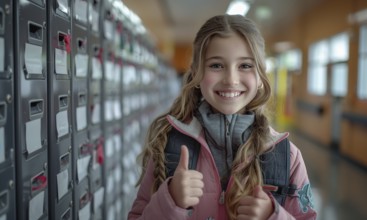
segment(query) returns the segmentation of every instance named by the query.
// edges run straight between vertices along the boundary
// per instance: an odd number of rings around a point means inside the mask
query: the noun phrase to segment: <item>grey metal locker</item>
[[[73,162],[75,163],[73,177],[75,181],[74,182],[73,206],[75,213],[73,219],[89,219],[91,216],[91,203],[92,199],[90,189],[90,176],[89,172],[92,159],[92,146],[89,142],[85,133],[84,135],[74,136],[75,140],[73,141],[74,149],[74,154],[76,155],[76,159]]]
[[[15,89],[14,93],[15,113],[15,143],[16,177],[17,219],[48,219],[48,213],[48,142],[47,129],[48,131],[47,86],[47,76],[46,59],[47,55],[46,22],[46,6],[44,0],[30,0],[28,1],[13,1],[14,5],[14,22],[13,20],[15,34],[14,55],[14,71]]]
[[[91,217],[91,213],[92,199],[89,186],[89,177],[87,177],[82,180],[78,184],[75,191],[75,200],[74,204],[77,209],[77,214],[75,219],[90,219]]]
[[[0,169],[0,174],[2,178],[0,182],[0,219],[16,219],[15,200],[15,193],[14,170],[14,166],[9,166],[6,168]]]
[[[119,89],[116,85],[120,85],[115,80],[115,64],[116,60],[114,39],[115,35],[115,20],[112,3],[104,1],[101,10],[101,29],[103,30],[102,43],[103,47],[102,60],[103,73],[102,94],[102,120],[103,118],[102,125],[103,135],[105,139],[104,147],[105,161],[104,171],[105,193],[106,200],[103,206],[105,213],[104,219],[117,219],[115,202],[119,196],[116,192],[117,184],[115,177],[115,169],[120,166],[119,159],[120,158],[116,151],[115,138],[116,138],[115,134],[119,134],[121,130],[121,119],[117,119],[115,116],[115,98],[116,94]]]
[[[72,42],[70,4],[68,0],[50,0],[47,2],[48,16],[47,26],[48,32],[48,86],[48,113],[49,127],[48,131],[49,147],[48,153],[49,159],[49,215],[50,219],[71,219],[73,214],[72,205],[72,188],[73,184],[72,171],[73,156],[71,138],[72,138],[71,129],[71,116],[72,112],[71,105],[71,66],[70,62],[71,56],[71,40]]]
[[[96,220],[99,219],[104,219],[103,216],[102,204],[104,203],[105,188],[103,184],[102,173],[103,168],[105,161],[103,150],[104,146],[104,142],[102,136],[102,131],[95,129],[90,132],[90,139],[93,146],[93,155],[91,164],[90,175],[90,191],[93,197],[92,204],[92,219]]]
[[[88,83],[89,94],[88,105],[89,137],[93,146],[93,159],[91,164],[90,175],[91,176],[90,183],[90,188],[93,198],[91,210],[92,210],[92,220],[100,220],[105,219],[105,212],[103,204],[105,203],[105,189],[104,168],[106,160],[104,153],[104,149],[105,139],[103,135],[102,128],[103,117],[102,116],[103,101],[102,96],[102,89],[101,91],[103,73],[102,66],[102,61],[103,47],[101,46],[102,40],[102,34],[100,31],[100,14],[102,1],[98,0],[91,0],[90,3],[89,14],[91,19],[89,24],[88,31],[89,42],[88,47],[89,62]]]
[[[14,93],[13,58],[13,27],[12,12],[13,4],[11,0],[0,1],[0,89],[0,166],[0,219],[16,219],[15,201],[15,173],[14,150],[15,145],[14,141]]]
[[[88,118],[90,125],[91,129],[96,130],[94,129],[100,130],[102,121],[102,92],[101,88],[102,80],[102,49],[100,39],[94,34],[89,33],[89,38],[88,49],[89,61],[88,84],[89,94],[89,98],[88,102],[89,108],[89,112]]]
[[[90,142],[88,135],[89,124],[88,119],[88,99],[89,95],[88,86],[88,68],[87,45],[89,44],[88,39],[88,14],[89,2],[86,0],[74,0],[72,4],[72,33],[73,35],[72,42],[71,64],[72,68],[72,87],[71,91],[72,97],[72,149],[74,157],[73,162],[73,178],[74,182],[73,195],[73,206],[74,212],[73,219],[87,219],[91,218],[91,211],[92,199],[90,189],[90,168],[93,155],[93,146]]]
[[[73,76],[72,85],[73,83],[73,88],[72,92],[73,96],[72,113],[73,128],[72,153],[74,155],[73,164],[73,177],[72,177],[74,181],[73,196],[74,219],[78,219],[78,216],[90,217],[90,202],[91,200],[89,188],[89,173],[90,165],[92,158],[92,146],[87,135],[87,97],[86,82],[80,83]],[[79,90],[80,89],[83,84],[84,88]]]

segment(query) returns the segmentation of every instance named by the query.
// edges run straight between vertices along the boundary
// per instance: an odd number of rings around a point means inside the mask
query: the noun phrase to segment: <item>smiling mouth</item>
[[[236,91],[238,92],[216,92],[219,96],[227,98],[234,98],[239,96],[244,92],[240,92]]]

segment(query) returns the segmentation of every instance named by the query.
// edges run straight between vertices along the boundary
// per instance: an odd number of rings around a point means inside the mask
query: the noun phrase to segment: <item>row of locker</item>
[[[120,6],[122,1],[82,0],[2,0],[0,4],[0,176],[0,220],[17,219],[121,219],[125,216],[133,195],[131,188],[136,180],[136,169],[131,164],[141,149],[144,131],[152,118],[168,105],[174,94],[166,91],[171,83],[176,80],[174,71],[156,53],[153,46],[142,36],[137,34],[128,16]]]

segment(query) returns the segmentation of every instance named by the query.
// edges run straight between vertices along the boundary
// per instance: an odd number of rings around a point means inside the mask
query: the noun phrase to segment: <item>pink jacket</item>
[[[139,219],[180,220],[227,220],[227,216],[225,206],[222,201],[225,192],[222,192],[219,175],[213,158],[202,131],[202,127],[195,117],[189,124],[184,124],[169,115],[167,118],[173,127],[185,134],[194,138],[202,145],[196,169],[203,174],[204,188],[204,194],[200,199],[200,203],[191,210],[187,210],[176,206],[168,190],[168,182],[169,178],[160,186],[157,192],[151,194],[153,178],[153,161],[149,162],[146,172],[139,189],[137,196],[129,213],[128,220]],[[284,207],[280,206],[271,195],[271,197],[275,205],[274,213],[268,218],[272,220],[298,219],[296,220],[316,219],[316,213],[312,206],[312,195],[305,165],[300,150],[291,142],[290,151],[290,169],[290,183],[296,184],[298,189],[293,197],[287,197]],[[269,149],[289,135],[288,133],[277,133],[272,129],[272,138],[267,145]]]

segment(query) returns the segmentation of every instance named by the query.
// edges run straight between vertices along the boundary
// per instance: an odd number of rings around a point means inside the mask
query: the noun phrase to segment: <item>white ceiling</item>
[[[224,14],[228,5],[231,0],[122,0],[123,3],[140,17],[144,25],[148,30],[152,36],[153,40],[157,43],[167,42],[171,44],[181,43],[190,44],[200,26],[210,17],[219,14]],[[292,21],[296,15],[298,15],[309,12],[312,8],[324,0],[249,0],[251,3],[251,8],[246,16],[250,18],[256,22],[265,36],[271,33],[275,33],[281,31],[283,26]],[[261,18],[261,12],[268,14],[268,18]]]

